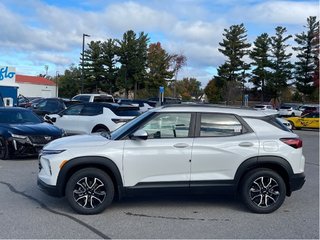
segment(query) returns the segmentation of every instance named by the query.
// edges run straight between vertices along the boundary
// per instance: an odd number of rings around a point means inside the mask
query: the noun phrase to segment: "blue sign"
[[[6,79],[6,78],[10,78],[10,79],[14,77],[15,73],[16,72],[10,72],[8,71],[8,67],[3,67],[5,68],[0,68],[0,81]]]
[[[161,86],[159,88],[160,93],[164,93],[164,88],[165,87]]]

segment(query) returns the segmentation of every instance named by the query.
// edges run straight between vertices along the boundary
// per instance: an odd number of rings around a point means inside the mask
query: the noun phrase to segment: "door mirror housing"
[[[131,140],[146,140],[148,137],[148,133],[144,130],[141,129],[133,133],[130,137]]]

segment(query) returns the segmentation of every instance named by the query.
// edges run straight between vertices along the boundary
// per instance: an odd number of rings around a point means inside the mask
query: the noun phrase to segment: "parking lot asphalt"
[[[255,239],[319,239],[319,132],[311,130],[301,130],[296,132],[303,140],[304,147],[303,151],[306,158],[306,164],[305,171],[307,180],[302,189],[293,193],[291,197],[287,197],[282,207],[275,212],[267,215],[253,214],[243,207],[240,201],[229,195],[203,195],[187,196],[183,195],[143,196],[127,197],[120,201],[114,203],[101,214],[89,216],[77,215],[68,205],[66,199],[49,197],[37,188],[36,181],[38,169],[38,159],[25,159],[0,161],[0,238],[12,239],[57,238],[72,239],[125,238],[164,238],[168,239],[175,238],[207,238],[214,239],[221,238],[242,239],[246,238]]]

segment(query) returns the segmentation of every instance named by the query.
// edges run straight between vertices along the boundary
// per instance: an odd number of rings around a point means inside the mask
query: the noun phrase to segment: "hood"
[[[35,135],[43,135],[54,136],[58,136],[60,137],[62,133],[61,129],[58,128],[50,124],[46,123],[38,123],[36,124],[1,124],[0,126],[4,127],[10,132],[14,134],[23,135],[30,135],[28,136]]]
[[[91,134],[89,135],[79,135],[64,137],[53,141],[48,144],[43,148],[46,150],[58,150],[74,148],[84,148],[89,147],[100,146],[108,144],[111,141],[105,137],[104,137],[99,134]]]

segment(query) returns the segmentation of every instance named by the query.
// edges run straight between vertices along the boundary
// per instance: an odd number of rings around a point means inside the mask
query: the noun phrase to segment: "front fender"
[[[57,186],[60,197],[65,195],[65,188],[68,181],[72,174],[81,169],[88,167],[95,167],[100,169],[106,172],[110,176],[114,183],[115,189],[121,198],[123,190],[123,183],[121,175],[119,170],[117,166],[113,161],[109,159],[104,157],[94,156],[87,156],[83,157],[79,157],[69,160],[62,168],[59,173],[57,180]]]

